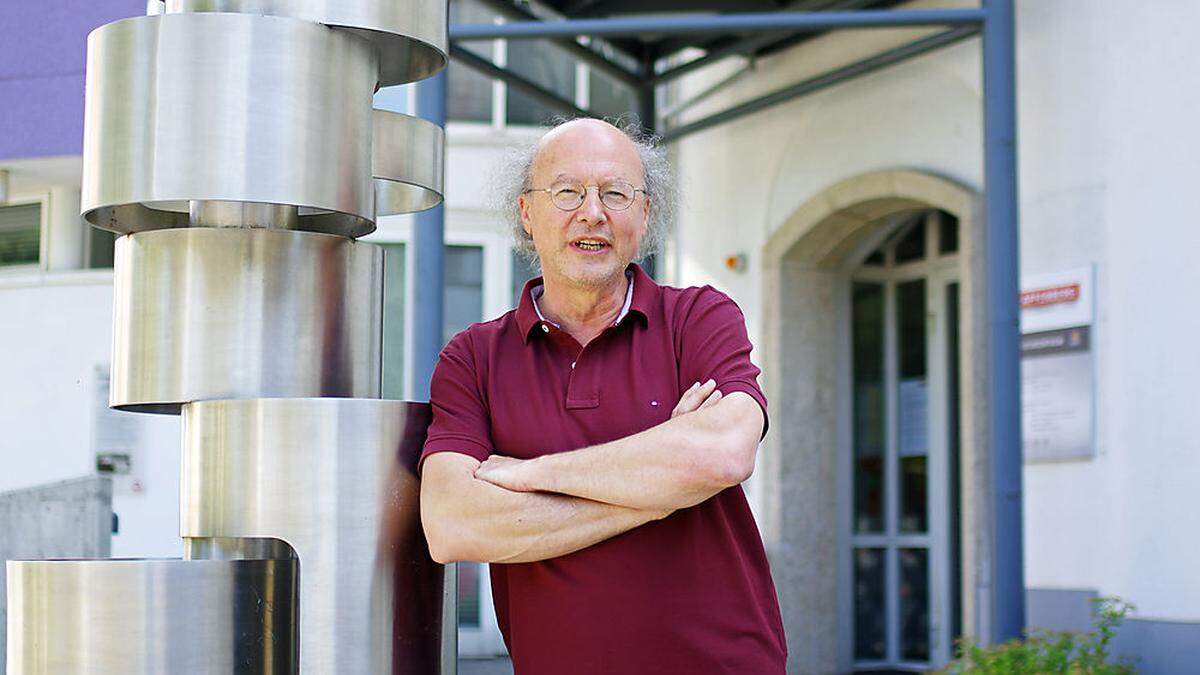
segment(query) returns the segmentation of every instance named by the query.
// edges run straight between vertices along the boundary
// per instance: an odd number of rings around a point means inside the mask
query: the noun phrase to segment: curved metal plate
[[[435,74],[445,66],[448,40],[448,3],[443,0],[267,0],[167,0],[166,11],[170,13],[230,12],[293,17],[351,30],[371,40],[380,52],[380,86],[390,86],[420,80]]]
[[[350,33],[292,18],[215,13],[137,17],[108,24],[89,35],[88,50],[81,210],[87,220],[98,227],[122,233],[187,225],[188,200],[250,202],[299,206],[298,228],[356,237],[374,231],[374,194],[371,172],[371,105],[378,63],[372,44]]]
[[[295,632],[297,564],[295,560],[191,561],[167,560],[64,560],[8,562],[8,671],[10,675],[77,673],[96,675],[128,675],[132,673],[209,673],[225,675],[233,672],[296,673],[298,648]]]
[[[442,127],[417,117],[377,109],[373,110],[373,147],[372,166],[376,189],[376,216],[422,211],[437,205],[443,200],[444,151],[444,132]]]
[[[181,404],[201,399],[271,397],[378,397],[381,389],[382,251],[378,246],[331,235],[291,231],[227,228],[187,228],[136,233],[117,239],[114,271],[114,323],[110,405],[133,411],[175,413]]]
[[[307,673],[437,673],[440,651],[442,568],[430,559],[419,520],[419,487],[416,466],[431,415],[429,404],[363,399],[258,399],[197,402],[183,406],[184,440],[181,489],[181,535],[187,538],[274,537],[289,543],[300,561],[300,662]]]

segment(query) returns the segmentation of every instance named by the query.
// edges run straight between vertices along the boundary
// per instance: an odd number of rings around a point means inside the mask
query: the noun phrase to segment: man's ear
[[[532,238],[531,226],[530,205],[524,193],[518,197],[519,211],[523,229]]]

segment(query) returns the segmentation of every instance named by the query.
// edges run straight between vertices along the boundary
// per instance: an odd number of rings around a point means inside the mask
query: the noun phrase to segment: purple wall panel
[[[81,154],[82,142],[86,37],[91,30],[111,21],[145,13],[146,0],[61,0],[50,2],[35,0],[18,0],[0,5],[0,160]]]

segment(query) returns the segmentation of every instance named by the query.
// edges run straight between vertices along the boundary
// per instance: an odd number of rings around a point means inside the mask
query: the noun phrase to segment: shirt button
[[[573,361],[570,365],[571,368],[573,369],[575,367],[576,363],[574,362]]]
[[[548,333],[550,332],[550,329],[548,325],[542,323],[541,327],[543,331],[543,332]]]

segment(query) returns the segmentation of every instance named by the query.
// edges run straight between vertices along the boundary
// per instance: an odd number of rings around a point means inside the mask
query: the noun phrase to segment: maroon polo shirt
[[[734,486],[697,505],[571,554],[533,563],[490,565],[497,619],[518,675],[681,673],[784,673],[786,647],[776,596],[761,538],[741,486]],[[746,392],[766,410],[741,311],[731,299],[711,287],[680,289],[658,285],[636,265],[631,265],[632,295],[623,317],[583,348],[568,334],[540,317],[531,294],[542,280],[529,281],[516,309],[490,322],[476,324],[455,336],[441,353],[431,384],[433,419],[422,457],[447,450],[483,460],[493,453],[520,458],[569,451],[622,438],[664,422],[684,391],[695,382],[714,378],[723,393]]]

